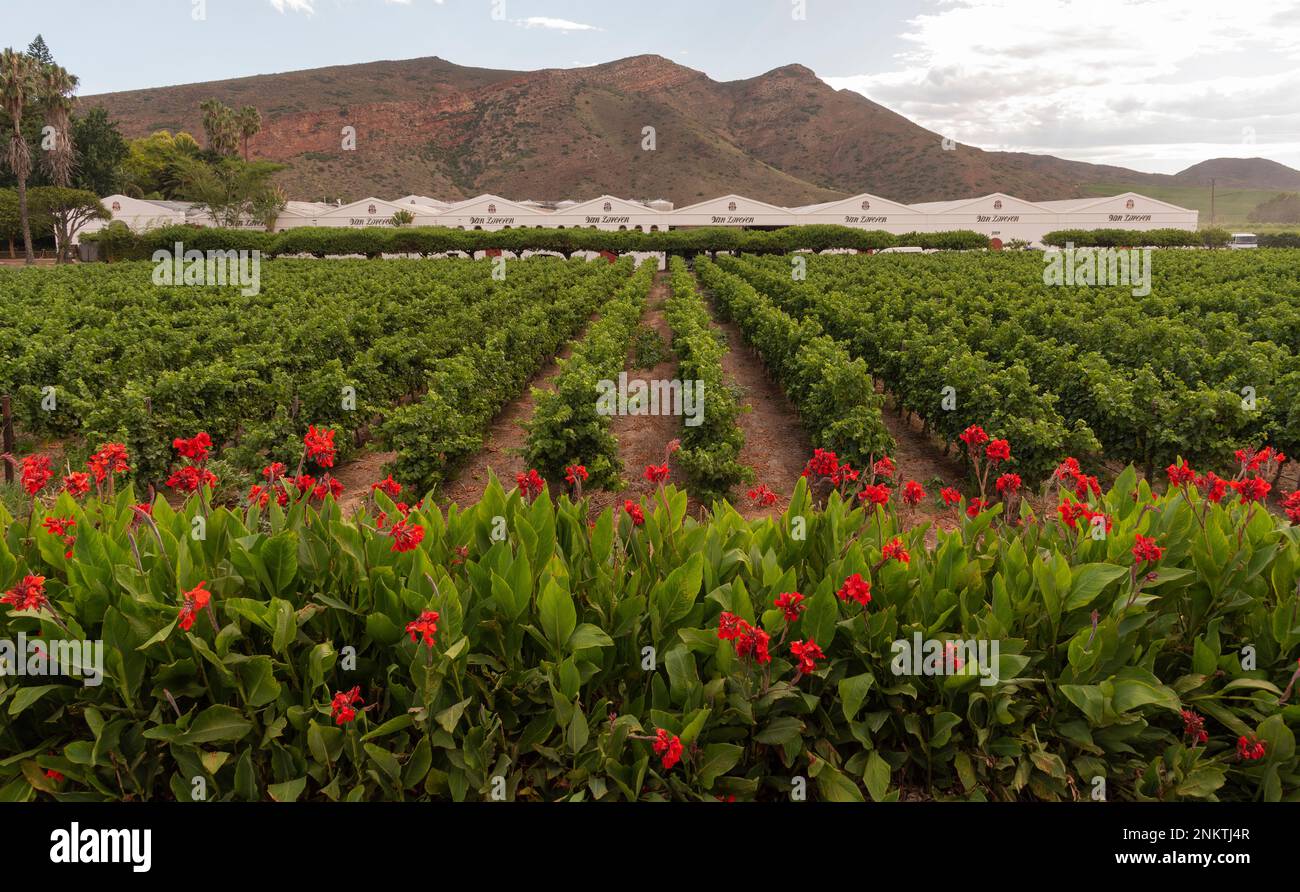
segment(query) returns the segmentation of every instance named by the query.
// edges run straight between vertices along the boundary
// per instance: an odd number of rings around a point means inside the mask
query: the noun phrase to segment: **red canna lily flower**
[[[273,462],[263,469],[262,473],[265,479],[269,482],[274,482],[278,479],[285,476],[288,470],[285,464],[278,462]]]
[[[896,537],[884,545],[882,551],[882,560],[888,561],[892,559],[904,564],[910,563],[910,555],[905,548],[901,539]]]
[[[1266,754],[1266,746],[1264,741],[1260,741],[1253,737],[1242,736],[1238,738],[1237,747],[1237,751],[1240,758],[1245,761],[1256,761],[1262,759]]]
[[[39,610],[49,605],[49,601],[44,592],[44,584],[45,580],[44,576],[27,575],[16,585],[7,591],[4,596],[0,598],[0,604],[10,605],[15,611]]]
[[[63,489],[67,492],[74,498],[78,498],[84,495],[89,491],[91,484],[89,475],[84,472],[71,472],[63,478]]]
[[[390,473],[385,479],[371,485],[372,491],[378,490],[386,494],[391,498],[395,498],[402,492],[402,488],[401,484],[394,480]]]
[[[769,506],[775,504],[778,500],[777,494],[769,489],[766,485],[760,485],[748,491],[748,496],[756,505]]]
[[[215,475],[206,469],[190,465],[181,468],[173,472],[167,481],[167,485],[172,488],[191,493],[198,491],[203,485],[213,489],[219,481]]]
[[[531,501],[539,495],[545,486],[545,482],[536,469],[531,469],[526,473],[516,474],[516,481],[518,489],[526,501]]]
[[[968,517],[973,518],[978,517],[981,512],[989,505],[984,500],[976,498],[969,501],[967,505],[966,513]]]
[[[407,520],[403,519],[394,523],[389,530],[389,535],[394,540],[390,551],[401,553],[408,552],[416,548],[424,537],[424,528],[417,524],[408,524]]]
[[[798,620],[801,612],[805,610],[807,605],[803,603],[804,597],[799,591],[789,593],[783,593],[774,601],[774,606],[781,611],[787,622],[794,622]]]
[[[643,525],[645,521],[644,513],[638,504],[630,500],[625,500],[624,505],[624,510],[630,517],[634,526],[638,527]]]
[[[1293,524],[1300,525],[1300,489],[1290,493],[1282,502],[1282,506],[1289,520]]]
[[[210,600],[210,593],[205,590],[206,581],[201,581],[195,588],[182,594],[183,602],[178,614],[178,624],[183,630],[188,632],[192,627],[199,611],[207,607]]]
[[[589,476],[587,469],[584,465],[574,465],[565,467],[566,481],[570,486],[574,486],[580,481],[584,482],[588,480]]]
[[[1229,486],[1229,481],[1219,477],[1211,471],[1202,476],[1197,474],[1194,481],[1197,488],[1208,501],[1216,504],[1221,502]]]
[[[838,487],[846,483],[854,483],[858,481],[861,472],[852,468],[851,464],[847,461],[839,464],[838,468],[831,476],[832,484]]]
[[[21,461],[20,480],[23,488],[29,495],[34,497],[49,481],[53,475],[48,456],[42,455],[25,456]]]
[[[645,479],[651,483],[658,484],[667,480],[670,474],[669,466],[666,463],[659,466],[651,465],[647,465],[644,472]]]
[[[798,661],[798,672],[802,675],[812,673],[816,668],[815,660],[826,658],[817,643],[811,639],[806,642],[796,641],[792,642],[790,646],[791,653]]]
[[[358,711],[353,707],[363,705],[359,685],[348,691],[335,693],[331,703],[331,713],[336,725],[341,726],[349,723],[355,720]]]
[[[801,476],[815,480],[822,478],[832,478],[836,475],[839,465],[836,453],[821,449],[815,449],[813,456],[808,462]]]
[[[747,628],[748,624],[738,616],[729,612],[724,611],[720,616],[719,620],[718,637],[721,640],[733,640],[739,635],[743,628]]]
[[[344,488],[341,482],[327,473],[321,477],[312,491],[312,499],[318,502],[322,502],[326,496],[333,496],[336,500],[342,496]]]
[[[1262,478],[1256,477],[1237,481],[1233,481],[1228,485],[1238,493],[1243,503],[1261,502],[1265,499],[1272,488],[1271,484]]]
[[[884,456],[873,464],[873,474],[878,477],[892,478],[895,474],[896,468],[892,459],[888,456]]]
[[[985,452],[986,456],[992,463],[996,464],[1000,462],[1010,460],[1011,456],[1010,447],[1008,441],[1004,439],[998,439],[990,442],[987,446]]]
[[[989,436],[982,427],[975,425],[970,425],[963,433],[959,435],[959,439],[966,444],[969,448],[973,450],[989,441]]]
[[[1156,544],[1156,540],[1152,537],[1147,537],[1137,534],[1134,545],[1132,552],[1137,562],[1157,562],[1162,558],[1163,549]]]
[[[664,770],[669,770],[679,762],[683,751],[683,746],[678,736],[674,735],[670,736],[665,729],[657,729],[656,738],[653,744],[654,753],[661,756],[661,763]]]
[[[888,486],[883,484],[871,484],[864,486],[862,490],[858,495],[859,500],[864,503],[868,503],[874,506],[882,506],[888,504],[891,492]]]
[[[1193,710],[1183,709],[1181,715],[1184,721],[1184,736],[1190,738],[1194,746],[1208,741],[1208,734],[1204,727],[1204,718]]]
[[[1054,472],[1053,477],[1059,481],[1072,480],[1078,476],[1081,472],[1080,466],[1078,460],[1073,457],[1067,457],[1057,468]]]
[[[995,485],[997,493],[1016,493],[1020,488],[1022,484],[1022,479],[1018,474],[1012,473],[1007,473],[1000,476],[997,480]]]
[[[43,524],[45,530],[56,536],[61,537],[67,535],[70,528],[76,525],[76,521],[71,517],[63,518],[59,518],[51,516],[44,519]]]
[[[173,447],[180,455],[193,461],[203,462],[207,460],[212,444],[210,437],[206,432],[200,432],[189,439],[177,438],[173,439]]]
[[[312,424],[303,439],[307,458],[313,461],[322,468],[328,468],[333,467],[336,455],[334,440],[336,432],[332,430],[318,429]]]
[[[87,460],[87,466],[93,475],[96,484],[101,484],[110,474],[115,475],[130,472],[127,449],[123,443],[110,443],[102,444]]]
[[[903,488],[902,495],[902,499],[905,504],[910,507],[914,507],[920,503],[926,497],[926,493],[921,484],[914,480],[908,480]]]
[[[432,648],[435,642],[434,636],[437,631],[437,623],[440,617],[439,613],[432,611],[423,611],[417,619],[407,624],[405,630],[410,636],[412,643],[422,638],[425,646]]]
[[[871,600],[871,581],[864,579],[858,572],[847,577],[836,595],[842,600],[853,600],[857,602],[864,608]]]
[[[1167,467],[1166,472],[1171,486],[1182,486],[1194,482],[1198,475],[1184,459],[1181,465],[1176,464],[1172,464]]]
[[[950,487],[946,487],[940,490],[940,495],[944,503],[945,507],[951,507],[960,503],[962,497],[960,493],[956,488]]]
[[[734,641],[734,646],[737,656],[743,659],[753,658],[758,664],[768,664],[771,660],[769,649],[770,635],[761,629],[744,624]]]

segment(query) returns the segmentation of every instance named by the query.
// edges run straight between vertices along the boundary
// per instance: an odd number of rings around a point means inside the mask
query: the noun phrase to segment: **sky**
[[[747,78],[790,63],[804,64],[833,87],[855,91],[946,137],[986,149],[1026,151],[1169,174],[1210,157],[1266,157],[1300,169],[1300,0],[824,0],[209,0],[0,0],[0,46],[24,47],[40,32],[61,64],[81,78],[81,95],[361,62],[436,55],[462,65],[522,70],[587,65],[644,53],[658,54],[722,80]]]

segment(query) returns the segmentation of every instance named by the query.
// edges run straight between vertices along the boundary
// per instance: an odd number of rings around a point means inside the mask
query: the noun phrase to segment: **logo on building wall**
[[[737,209],[737,205],[735,201],[729,202],[728,207],[728,212],[735,212]]]
[[[1001,210],[1003,206],[1002,200],[995,200],[993,207],[996,210]]]
[[[497,208],[495,204],[491,203],[487,207],[488,214],[497,214]]]
[[[1126,201],[1126,209],[1133,209],[1135,206],[1135,202],[1132,198]]]
[[[114,201],[112,204],[111,209],[113,212],[117,212],[121,210],[120,202]]]
[[[377,210],[376,205],[370,204],[367,210],[368,214],[372,215],[376,214]]]
[[[603,205],[603,211],[608,212],[612,211],[612,203],[607,201]]]
[[[861,204],[861,210],[870,210],[870,201],[863,201]]]

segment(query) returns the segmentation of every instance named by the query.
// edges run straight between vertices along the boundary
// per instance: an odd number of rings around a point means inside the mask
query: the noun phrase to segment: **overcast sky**
[[[40,31],[60,63],[82,78],[82,95],[348,63],[436,55],[464,65],[518,70],[583,65],[654,52],[723,80],[749,77],[792,62],[803,63],[836,88],[855,90],[932,130],[982,148],[1031,151],[1158,172],[1175,172],[1196,161],[1219,156],[1266,157],[1300,168],[1300,0],[765,0],[163,0],[0,0],[0,46],[24,47]]]

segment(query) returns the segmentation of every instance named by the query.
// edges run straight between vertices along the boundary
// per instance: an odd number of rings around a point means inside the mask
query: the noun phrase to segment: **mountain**
[[[1277,162],[1261,158],[1217,158],[1198,163],[1174,175],[1174,180],[1192,185],[1209,186],[1213,180],[1218,188],[1293,190],[1300,189],[1300,172]]]
[[[866,191],[902,201],[942,200],[1002,191],[1037,200],[1082,196],[1090,183],[1127,183],[1135,187],[1173,182],[1171,177],[1024,153],[988,152],[961,145],[945,149],[941,137],[855,92],[831,88],[806,67],[792,64],[746,80],[722,82],[658,56],[644,55],[589,67],[521,72],[463,67],[438,58],[378,62],[82,97],[82,107],[104,106],[129,138],[162,129],[185,129],[201,138],[200,102],[213,97],[231,106],[254,105],[263,113],[263,130],[249,142],[252,156],[290,164],[279,180],[292,198],[395,196],[414,192],[451,200],[491,192],[517,199],[582,199],[605,193],[641,198],[667,198],[680,206],[733,191],[781,205],[809,204]],[[356,128],[356,151],[342,151],[341,129]],[[645,127],[654,127],[655,150],[642,149]]]

